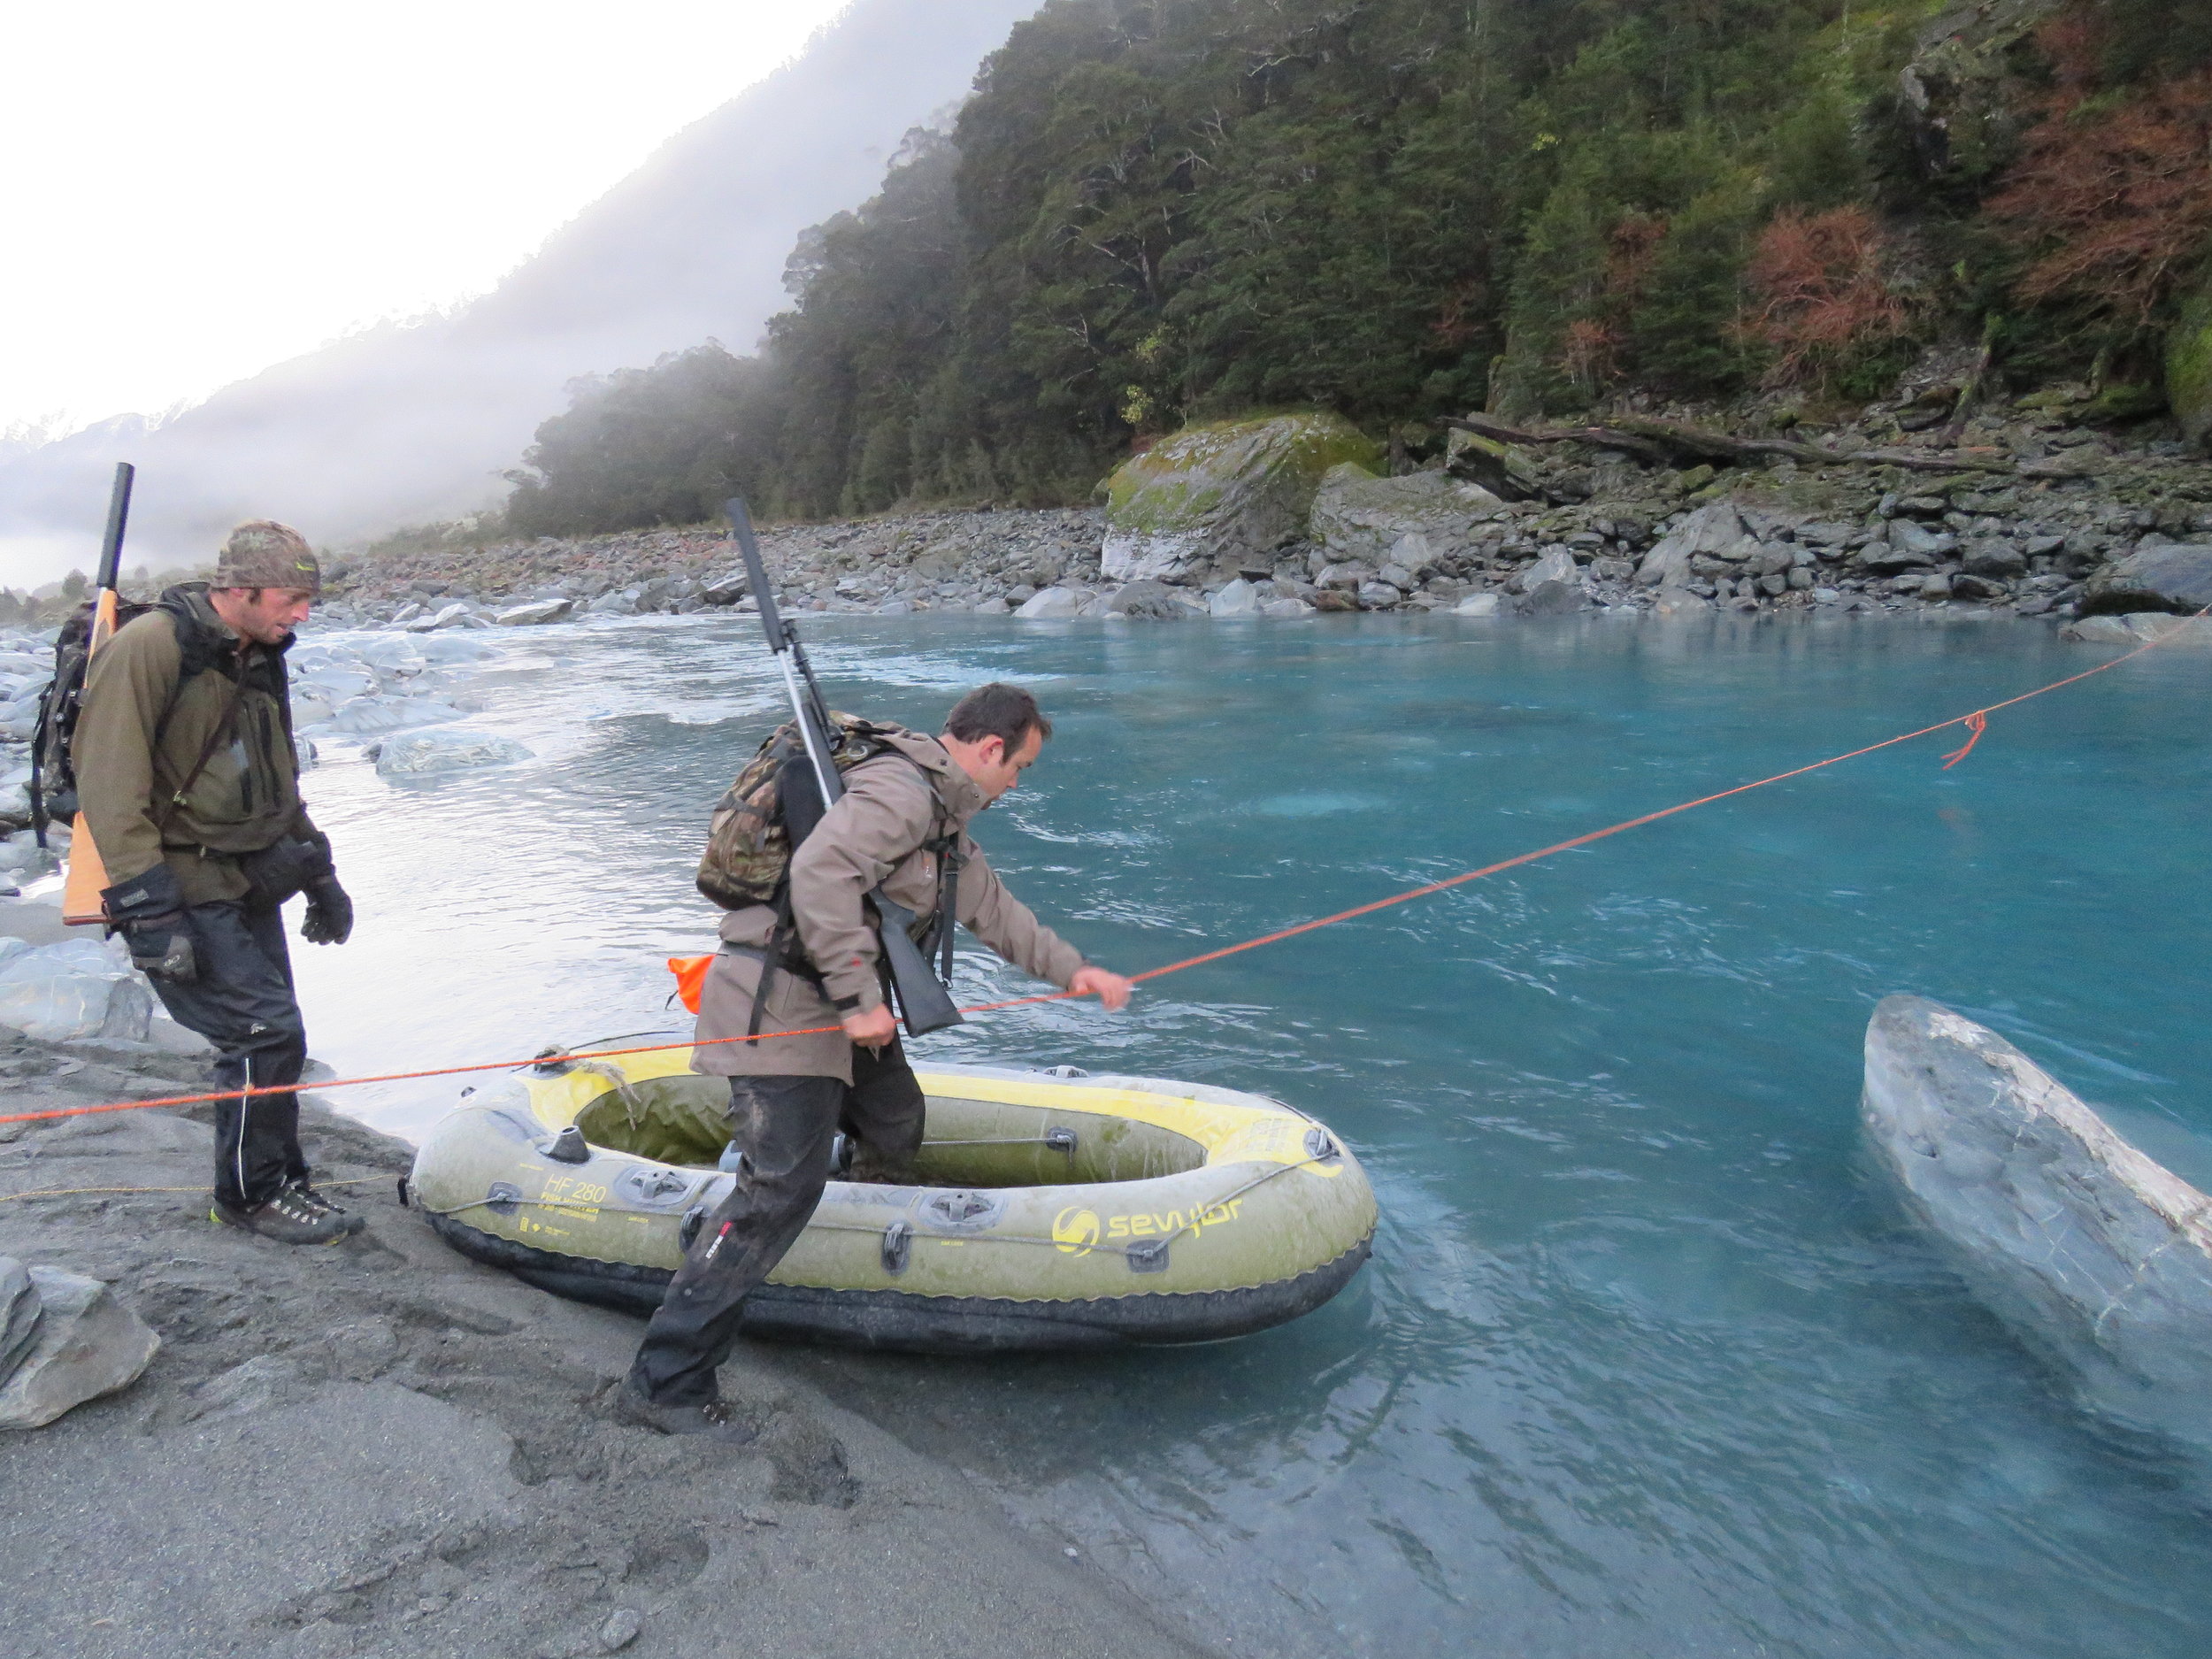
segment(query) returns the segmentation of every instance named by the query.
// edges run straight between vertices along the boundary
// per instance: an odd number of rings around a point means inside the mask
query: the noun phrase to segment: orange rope
[[[1967,756],[1987,726],[1987,716],[2102,673],[2154,649],[2162,635],[2101,664],[1957,717],[1747,783],[1704,795],[1429,884],[1130,976],[1134,983],[1151,980],[1431,895],[1705,806],[1959,726],[1969,728],[1969,741],[1947,758],[1946,771]],[[261,1087],[0,1116],[0,1123],[24,1122],[128,1110],[196,1104],[296,1092],[298,1085]],[[526,1059],[449,1066],[330,1080],[309,1086],[318,1090],[524,1068],[550,1056]],[[841,1027],[830,1026],[562,1055],[564,1060],[601,1059],[792,1036],[838,1033]],[[962,1014],[979,1014],[1071,998],[1072,992],[1055,992],[963,1007]],[[2192,621],[2212,612],[2208,604]]]

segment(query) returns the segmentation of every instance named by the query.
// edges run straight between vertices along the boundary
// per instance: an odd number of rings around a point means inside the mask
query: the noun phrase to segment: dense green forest
[[[1931,342],[1989,342],[2006,374],[2155,382],[2157,341],[2201,280],[2212,239],[2212,0],[1052,0],[985,65],[952,132],[913,134],[873,201],[808,232],[789,261],[792,301],[754,358],[711,344],[572,388],[572,407],[542,425],[508,509],[518,531],[565,533],[702,519],[736,490],[779,517],[864,513],[908,503],[1079,501],[1135,441],[1212,415],[1294,405],[1330,406],[1379,434],[1463,408],[1555,414],[1634,392],[1701,399],[1784,386],[1816,400],[1875,396]]]

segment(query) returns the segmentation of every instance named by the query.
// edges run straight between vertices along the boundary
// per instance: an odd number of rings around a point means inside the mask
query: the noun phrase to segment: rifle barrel
[[[119,462],[116,465],[106,525],[104,535],[96,585],[100,589],[115,589],[119,580],[119,563],[134,476],[134,467],[129,463]]]

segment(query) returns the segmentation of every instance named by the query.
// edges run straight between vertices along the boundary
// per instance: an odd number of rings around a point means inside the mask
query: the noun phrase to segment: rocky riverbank
[[[1297,617],[1333,611],[1542,614],[1585,609],[1883,611],[2068,619],[2092,611],[2193,611],[2193,584],[2212,580],[2212,468],[2170,437],[2127,437],[2083,422],[2064,389],[1966,421],[1956,434],[1930,430],[1944,406],[1926,390],[1820,433],[1791,428],[1801,447],[1842,456],[1878,447],[1894,465],[1823,464],[1784,455],[1767,466],[1655,464],[1596,443],[1502,444],[1455,432],[1393,465],[1348,430],[1319,441],[1299,430],[1329,418],[1294,417],[1178,434],[1102,487],[1109,504],[1088,510],[921,512],[766,530],[763,550],[787,605],[795,610],[1154,618]],[[378,553],[342,564],[327,609],[335,621],[420,629],[712,608],[744,599],[733,549],[720,530],[699,527]],[[2127,560],[2175,548],[2160,580],[2131,585]],[[1166,519],[1147,506],[1146,489],[1174,503]],[[1284,488],[1305,456],[1314,470]]]
[[[735,1650],[841,1659],[891,1646],[988,1656],[1196,1655],[1060,1540],[1011,1525],[987,1492],[834,1404],[784,1351],[745,1345],[723,1377],[762,1432],[743,1448],[664,1438],[612,1421],[605,1402],[637,1341],[636,1321],[562,1302],[454,1255],[396,1194],[411,1151],[310,1101],[303,1136],[320,1182],[369,1218],[366,1232],[336,1248],[288,1249],[211,1224],[204,1202],[211,1136],[204,1109],[148,1110],[0,1126],[0,1256],[92,1277],[161,1338],[139,1379],[42,1427],[0,1433],[0,1647],[29,1659],[136,1659],[150,1654],[554,1659],[603,1653],[680,1655]],[[59,1046],[0,1042],[0,1113],[27,1111],[188,1090],[201,1074],[192,1061],[92,1042]]]

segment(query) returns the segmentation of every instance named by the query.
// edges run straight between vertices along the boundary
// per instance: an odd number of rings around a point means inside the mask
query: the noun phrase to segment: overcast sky
[[[118,412],[158,413],[369,322],[450,304],[483,290],[666,139],[792,57],[845,0],[204,0],[204,4],[8,0],[0,72],[0,436],[57,424],[64,431]]]

